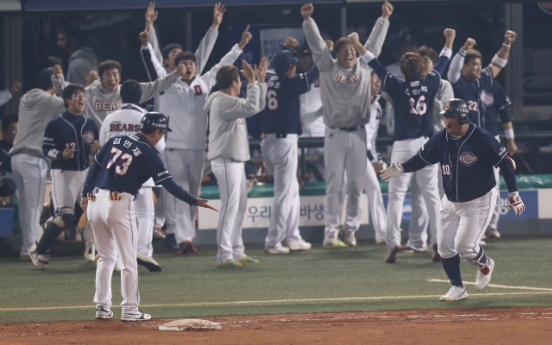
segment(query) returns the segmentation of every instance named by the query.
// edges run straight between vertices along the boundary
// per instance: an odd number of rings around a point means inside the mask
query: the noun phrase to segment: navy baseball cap
[[[273,61],[272,59],[272,64],[276,73],[283,73],[287,71],[290,67],[290,66],[295,65],[298,63],[298,58],[294,57],[292,52],[288,50],[282,50],[274,56]]]
[[[163,114],[158,112],[147,112],[142,118],[140,126],[140,130],[145,134],[149,134],[157,130],[162,130],[166,132],[170,132],[172,131],[169,127],[169,121],[167,117]]]
[[[47,90],[52,87],[52,82],[51,78],[53,74],[53,72],[52,68],[45,68],[41,70],[40,70],[37,76],[37,85],[36,83],[37,88],[44,90]]]

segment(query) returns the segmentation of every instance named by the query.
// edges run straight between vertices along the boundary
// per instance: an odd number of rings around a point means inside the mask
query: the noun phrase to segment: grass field
[[[461,268],[470,296],[467,300],[453,303],[440,302],[437,298],[448,290],[449,284],[440,264],[430,262],[430,253],[400,253],[396,264],[386,264],[383,259],[386,252],[386,246],[362,242],[354,249],[325,249],[316,243],[311,251],[271,257],[263,253],[261,244],[246,245],[248,255],[260,259],[261,264],[240,269],[223,269],[215,267],[216,247],[200,245],[198,254],[181,256],[165,252],[158,246],[155,256],[163,268],[163,272],[151,273],[139,266],[141,301],[141,309],[156,318],[173,318],[288,313],[402,310],[426,308],[552,306],[552,275],[548,272],[552,259],[552,237],[509,237],[488,243],[484,250],[497,262],[491,285],[482,292],[476,292],[473,286],[476,271],[474,267],[463,261]],[[27,260],[0,258],[0,323],[65,320],[91,320],[94,316],[94,293],[95,265],[86,262],[79,256],[52,257],[47,271],[38,270]],[[115,317],[120,317],[120,274],[116,272],[113,278],[113,300]]]

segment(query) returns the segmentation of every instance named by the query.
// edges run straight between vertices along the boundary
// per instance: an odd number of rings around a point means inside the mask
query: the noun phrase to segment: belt
[[[297,133],[265,133],[267,137],[270,136],[274,136],[276,138],[287,138],[288,135],[292,135]]]
[[[358,130],[362,128],[364,126],[355,126],[351,127],[339,127],[341,128],[333,127],[328,127],[331,129],[344,131],[349,132],[353,132]]]

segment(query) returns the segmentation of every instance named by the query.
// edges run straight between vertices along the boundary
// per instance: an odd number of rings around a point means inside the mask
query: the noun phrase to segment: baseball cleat
[[[109,309],[111,308],[99,305],[96,308],[96,319],[102,320],[111,319],[113,316],[113,312]]]
[[[284,247],[282,244],[278,243],[277,245],[271,248],[265,248],[264,252],[267,254],[287,254],[291,251],[290,250],[288,247]]]
[[[303,251],[310,250],[312,246],[311,243],[305,241],[301,239],[297,241],[286,241],[286,247],[291,251]]]
[[[164,232],[159,228],[155,228],[153,232],[153,238],[162,239],[164,239],[166,236]]]
[[[239,268],[243,267],[243,264],[233,259],[228,259],[223,263],[217,264],[217,267],[224,268],[228,268],[226,267],[233,268]]]
[[[478,270],[476,277],[475,284],[475,288],[479,291],[483,290],[486,286],[487,287],[491,280],[491,276],[495,266],[495,263],[493,259],[489,258],[488,257],[487,265],[484,269],[480,270]]]
[[[176,242],[175,235],[173,234],[166,234],[165,238],[163,239],[163,243],[164,247],[172,251],[179,251],[180,248]]]
[[[454,301],[466,299],[468,296],[468,294],[465,288],[466,287],[451,286],[451,287],[447,293],[439,298],[440,301]]]
[[[121,317],[121,321],[147,321],[151,320],[151,315],[149,314],[144,313],[139,310],[135,312],[123,312],[123,313]]]
[[[501,238],[501,234],[499,233],[497,229],[492,228],[488,228],[485,234],[486,238],[489,239],[499,239]]]
[[[438,252],[438,246],[436,242],[434,245],[433,243],[433,251],[432,256],[431,258],[433,262],[441,262],[441,257],[439,253]]]
[[[47,266],[49,262],[48,263],[48,258],[41,254],[38,254],[37,251],[31,251],[33,252],[29,252],[29,257],[32,261],[33,265],[39,269],[46,269]]]
[[[158,262],[151,256],[148,256],[143,254],[139,252],[137,252],[137,263],[140,265],[144,266],[151,272],[158,272],[162,271],[162,269]]]
[[[255,259],[252,258],[246,255],[245,257],[238,261],[243,265],[248,265],[259,264],[259,260]]]
[[[345,231],[343,233],[343,241],[347,246],[352,247],[356,247],[357,243],[357,241],[355,237],[355,232]]]
[[[397,259],[396,257],[398,253],[402,250],[402,247],[399,245],[397,245],[393,247],[388,249],[388,252],[385,259],[386,264],[387,263],[395,263]]]
[[[89,262],[95,262],[96,260],[96,255],[95,244],[89,244],[88,241],[85,245],[85,251],[83,255],[84,259]]]

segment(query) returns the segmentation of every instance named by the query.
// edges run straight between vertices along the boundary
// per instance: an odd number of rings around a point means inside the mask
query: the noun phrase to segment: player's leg
[[[85,250],[83,256],[86,261],[92,262],[96,262],[96,246],[92,229],[87,219],[83,233],[83,238],[85,242]],[[80,204],[82,193],[82,189],[88,173],[88,169],[79,172],[75,172],[75,175],[72,181],[72,186],[71,188],[75,194],[74,194],[77,198],[77,203]]]
[[[460,256],[456,249],[456,239],[460,221],[460,217],[457,213],[458,209],[462,207],[461,204],[451,202],[445,197],[442,201],[443,205],[440,212],[440,226],[438,227],[437,240],[439,253],[442,258],[441,261],[445,272],[451,283],[451,287],[447,293],[439,298],[443,301],[452,301],[464,299],[468,297],[466,290],[461,277],[460,268]]]
[[[222,266],[242,266],[233,260],[232,256],[233,248],[232,235],[240,207],[240,200],[242,193],[241,186],[244,173],[244,164],[221,158],[211,160],[211,165],[218,184],[221,202],[221,208],[219,212],[219,219],[217,229],[217,243],[218,247],[217,256],[217,265]]]
[[[326,221],[323,246],[339,246],[339,242],[338,237],[341,226],[340,222],[343,204],[340,200],[340,195],[342,192],[344,181],[346,147],[348,140],[347,133],[340,131],[327,128],[324,143],[324,155],[326,179],[326,192],[324,200],[324,217]]]
[[[246,255],[242,236],[243,226],[243,218],[244,218],[247,206],[247,192],[245,168],[243,163],[241,163],[241,176],[235,176],[236,180],[239,185],[239,195],[238,208],[233,227],[231,236],[232,246],[232,259],[242,265],[253,264],[257,264],[260,262]]]
[[[408,239],[406,247],[418,252],[427,250],[427,229],[429,222],[429,218],[427,214],[425,202],[421,191],[421,187],[417,184],[416,178],[412,178],[410,186],[411,214],[408,230]],[[414,173],[415,176],[418,173]]]
[[[499,168],[494,168],[494,173],[496,184],[495,188],[497,192],[497,202],[495,207],[489,224],[486,230],[486,238],[491,239],[495,238],[497,239],[501,237],[500,233],[498,230],[498,223],[500,216],[500,206],[498,201],[500,200],[500,184],[501,182],[499,176]],[[498,136],[496,140],[499,140]]]
[[[166,194],[170,194],[165,191],[163,187],[157,185],[154,190],[157,196],[154,209],[155,213],[154,233],[154,237],[159,238],[165,238],[165,234],[161,230],[165,224],[165,212]],[[160,155],[163,161],[165,161],[164,154],[164,150]]]
[[[439,226],[439,214],[441,207],[441,202],[437,185],[438,183],[439,165],[431,165],[420,170],[415,173],[415,178],[419,186],[425,186],[420,190],[424,198],[429,218],[429,227],[431,236],[430,241],[431,245],[435,244]]]
[[[489,223],[492,213],[496,204],[497,196],[496,189],[493,188],[490,192],[481,197],[465,203],[460,214],[461,219],[456,240],[456,248],[461,257],[477,267],[478,271],[475,284],[476,290],[481,290],[489,284],[494,266],[494,261],[486,255],[484,249],[478,244]]]
[[[29,249],[34,245],[37,240],[40,224],[40,217],[44,203],[46,183],[46,178],[48,167],[47,163],[45,159],[25,154],[15,154],[11,159],[13,175],[13,179],[16,184],[19,196],[19,219],[23,236],[20,256],[25,257],[29,256]]]
[[[176,239],[176,217],[179,211],[178,208],[178,200],[170,193],[164,191],[165,211],[166,237],[164,240],[164,245],[168,250],[177,251],[179,250],[178,243]],[[183,164],[180,159],[176,149],[165,149],[163,157],[165,165],[173,176],[173,172],[178,173],[184,169]],[[173,177],[176,183],[180,184],[177,180]],[[185,189],[185,186],[180,185]]]
[[[364,189],[368,198],[369,211],[371,218],[371,222],[374,228],[375,234],[375,239],[377,244],[385,242],[387,226],[387,217],[383,201],[380,185],[376,174],[374,168],[367,157],[367,167],[363,181]]]
[[[137,263],[146,267],[151,272],[158,272],[162,270],[158,262],[153,257],[153,248],[152,244],[153,236],[154,210],[152,187],[142,187],[139,191],[134,202],[135,211],[137,226]]]
[[[110,203],[108,199],[108,193],[101,193],[95,194],[95,200],[89,199],[87,211],[87,217],[90,223],[96,241],[98,245],[99,258],[97,263],[94,301],[97,305],[96,312],[96,318],[111,318],[113,314],[109,311],[112,305],[112,287],[111,289],[112,274],[116,263],[118,252],[112,233],[106,224],[107,219],[106,214]]]

